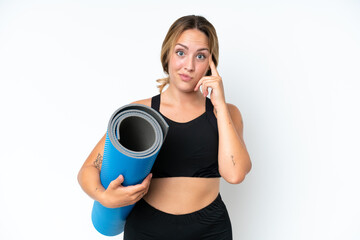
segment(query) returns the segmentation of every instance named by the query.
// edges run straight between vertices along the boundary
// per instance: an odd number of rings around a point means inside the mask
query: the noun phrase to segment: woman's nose
[[[190,72],[194,71],[195,66],[194,65],[194,61],[192,57],[188,57],[186,60],[185,65],[185,69]]]

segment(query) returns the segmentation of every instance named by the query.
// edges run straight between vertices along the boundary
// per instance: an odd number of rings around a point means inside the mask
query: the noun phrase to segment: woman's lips
[[[193,78],[188,75],[184,74],[183,74],[179,74],[181,79],[184,81],[189,81]]]

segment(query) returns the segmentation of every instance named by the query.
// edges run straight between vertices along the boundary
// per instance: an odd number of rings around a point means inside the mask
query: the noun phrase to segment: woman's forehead
[[[180,44],[189,48],[191,47],[208,48],[209,43],[208,42],[208,37],[202,32],[196,29],[189,29],[180,34],[180,35],[175,44],[175,45]]]

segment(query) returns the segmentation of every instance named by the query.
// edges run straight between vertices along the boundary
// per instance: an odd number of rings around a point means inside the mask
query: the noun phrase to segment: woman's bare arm
[[[227,104],[217,109],[217,117],[219,133],[219,170],[221,175],[224,179],[230,183],[237,184],[243,181],[246,175],[250,170],[252,165],[243,138],[243,123],[242,118],[240,112],[237,107],[231,104]]]
[[[100,140],[90,154],[84,163],[80,170],[78,174],[78,179],[79,183],[82,188],[90,197],[99,202],[106,207],[113,208],[120,207],[133,204],[139,200],[147,193],[149,186],[151,178],[151,174],[148,175],[141,184],[125,187],[121,185],[124,180],[123,176],[121,175],[110,183],[107,189],[102,186],[100,178],[100,172],[102,164],[103,155],[106,135],[106,133]]]
[[[240,112],[235,105],[226,104],[222,78],[221,78],[211,57],[209,57],[209,66],[211,70],[211,76],[205,76],[199,80],[194,90],[194,91],[198,91],[202,85],[203,91],[203,95],[207,96],[209,92],[208,88],[212,89],[210,96],[211,101],[214,107],[215,114],[217,118],[219,137],[219,146],[218,161],[220,174],[227,182],[235,184],[242,182],[246,175],[250,170],[252,165],[243,138],[243,124]]]

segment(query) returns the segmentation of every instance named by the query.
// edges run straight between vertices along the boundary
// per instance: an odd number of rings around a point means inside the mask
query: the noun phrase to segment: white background
[[[217,28],[220,44],[220,63],[218,69],[224,81],[227,101],[238,106],[244,118],[244,136],[253,164],[252,171],[241,185],[232,185],[222,182],[221,193],[230,213],[235,239],[250,240],[279,240],[360,239],[360,184],[359,129],[360,1],[323,0],[289,1],[274,0],[270,1],[249,0],[237,1],[147,1],[15,1],[0,0],[0,92],[1,115],[0,134],[1,138],[0,193],[0,239],[109,239],[100,235],[92,226],[90,216],[93,202],[81,189],[77,182],[77,172],[93,147],[105,132],[110,115],[122,105],[157,94],[155,79],[164,77],[159,58],[162,41],[170,25],[179,17],[190,14],[204,15]],[[121,235],[113,239],[122,239]]]

